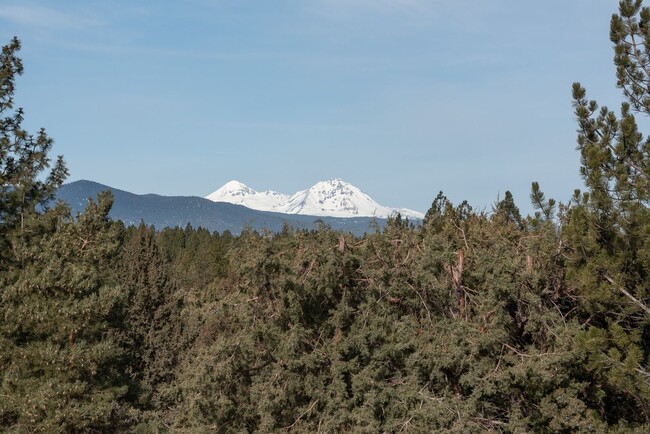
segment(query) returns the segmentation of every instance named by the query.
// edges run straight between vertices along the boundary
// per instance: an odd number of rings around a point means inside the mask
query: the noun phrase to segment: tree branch
[[[603,278],[606,280],[627,297],[635,304],[643,310],[648,315],[650,315],[650,308],[641,301],[636,298],[629,292],[624,288],[618,285],[612,278],[607,275],[603,275]]]

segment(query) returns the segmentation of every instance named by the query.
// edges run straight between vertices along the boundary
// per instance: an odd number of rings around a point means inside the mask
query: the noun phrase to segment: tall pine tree
[[[624,0],[619,3],[619,13],[612,16],[610,38],[614,44],[618,83],[626,98],[618,114],[587,99],[585,90],[578,82],[573,85],[573,102],[578,123],[578,147],[581,157],[580,172],[586,185],[586,192],[576,191],[562,222],[562,237],[566,245],[568,295],[576,301],[576,314],[585,331],[577,337],[576,349],[584,354],[584,364],[591,378],[591,404],[607,422],[615,424],[643,423],[650,420],[650,249],[650,139],[639,133],[634,112],[650,115],[650,10],[639,0]]]
[[[35,137],[22,130],[23,111],[19,109],[11,113],[16,75],[22,74],[22,65],[17,55],[20,45],[16,38],[3,49],[0,58],[0,236],[0,414],[0,432],[114,432],[127,425],[132,416],[126,400],[128,385],[123,366],[123,351],[114,338],[122,294],[113,281],[111,267],[120,245],[121,227],[107,219],[112,202],[111,194],[101,194],[97,202],[91,201],[85,212],[75,220],[62,204],[48,210],[47,206],[67,173],[60,156],[49,173],[44,173],[50,165],[49,152],[53,142],[42,129]]]

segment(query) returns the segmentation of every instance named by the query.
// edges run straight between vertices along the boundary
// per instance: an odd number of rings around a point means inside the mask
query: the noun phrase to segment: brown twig
[[[636,298],[624,288],[618,285],[612,278],[607,275],[603,275],[603,278],[606,280],[627,297],[635,304],[641,308],[646,314],[650,315],[650,308],[642,302]]]
[[[301,414],[296,419],[292,424],[284,428],[288,431],[292,429],[302,418],[312,410],[315,405],[319,402],[319,398],[318,398],[310,404],[308,408]]]

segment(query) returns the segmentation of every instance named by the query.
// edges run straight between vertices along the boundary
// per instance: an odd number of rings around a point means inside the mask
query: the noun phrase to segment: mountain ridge
[[[152,193],[139,195],[88,180],[79,180],[62,185],[54,198],[69,205],[73,213],[82,212],[88,204],[88,200],[103,191],[110,190],[114,197],[114,203],[109,215],[113,219],[122,221],[127,225],[137,225],[142,221],[159,229],[166,227],[184,227],[188,224],[214,231],[222,232],[227,230],[237,235],[247,227],[258,231],[267,230],[278,232],[287,226],[299,229],[315,230],[323,224],[333,229],[360,235],[385,227],[386,219],[362,217],[352,218],[321,217],[254,210],[241,205],[222,202],[215,202],[196,196],[164,196]]]
[[[264,211],[278,212],[287,214],[335,217],[369,217],[386,218],[399,213],[403,216],[418,219],[424,219],[424,213],[404,208],[393,208],[382,206],[360,189],[339,178],[334,178],[326,181],[321,181],[307,189],[288,195],[269,190],[258,192],[239,181],[233,180],[228,182],[212,193],[206,196],[207,200],[243,205],[249,208]]]

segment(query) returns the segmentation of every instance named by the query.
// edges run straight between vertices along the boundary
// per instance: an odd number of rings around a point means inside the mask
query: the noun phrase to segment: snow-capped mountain
[[[332,179],[327,181],[319,182],[306,190],[300,191],[291,196],[272,191],[257,192],[238,181],[231,181],[206,197],[206,198],[215,202],[227,202],[242,205],[252,209],[292,214],[335,217],[372,217],[385,218],[398,212],[404,216],[421,219],[425,216],[422,213],[407,209],[396,209],[382,206],[358,188],[340,179]]]
[[[217,190],[206,197],[206,199],[216,202],[226,202],[245,206],[249,208],[258,210],[282,212],[277,210],[283,206],[290,198],[290,196],[272,191],[257,192],[239,181],[234,180],[227,183]]]
[[[294,194],[283,209],[283,213],[296,214],[321,215],[337,217],[362,216],[368,216],[385,217],[391,214],[391,210],[379,204],[359,189],[339,179],[334,179],[318,183],[306,190],[300,191]]]

